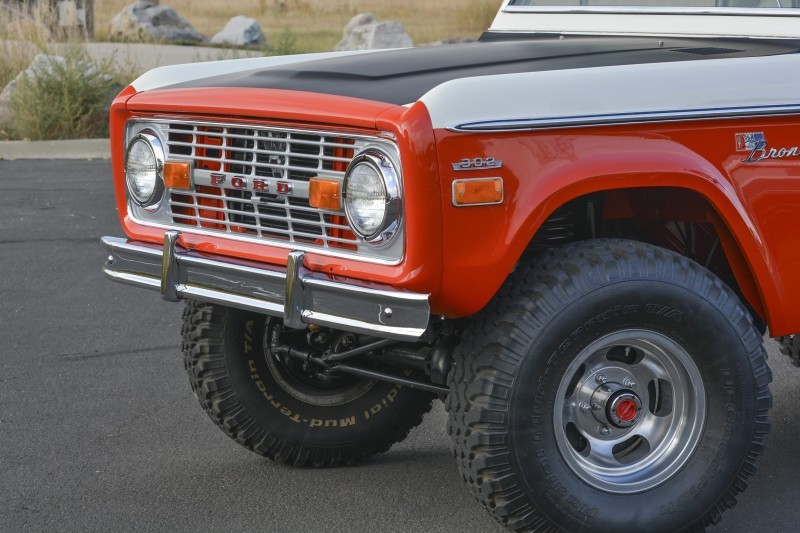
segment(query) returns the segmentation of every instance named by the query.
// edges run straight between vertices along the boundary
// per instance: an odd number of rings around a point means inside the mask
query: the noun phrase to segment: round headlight
[[[391,161],[386,154],[374,149],[369,149],[354,157],[345,175],[344,196],[345,211],[352,228],[359,236],[372,243],[380,243],[386,241],[394,234],[399,222],[400,207],[399,188],[399,181]]]
[[[163,150],[160,142],[156,136],[148,132],[143,132],[136,135],[129,144],[126,159],[125,171],[128,190],[135,201],[143,207],[149,206],[158,202],[162,190],[161,181],[161,176],[163,169]]]

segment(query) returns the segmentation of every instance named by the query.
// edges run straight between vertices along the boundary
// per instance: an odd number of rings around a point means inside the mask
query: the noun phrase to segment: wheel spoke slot
[[[649,411],[654,415],[660,417],[666,417],[673,413],[673,391],[670,382],[660,379],[654,379],[648,383],[648,394],[649,398],[648,407]]]
[[[606,355],[606,359],[613,362],[617,362],[629,365],[635,365],[641,362],[645,356],[643,351],[631,346],[614,346],[607,351]]]
[[[643,437],[639,435],[635,435],[623,442],[617,444],[613,447],[612,452],[613,457],[620,463],[624,465],[632,464],[646,456],[650,451],[651,448],[649,442]]]
[[[586,457],[588,457],[591,450],[589,441],[582,435],[574,423],[570,422],[565,426],[565,432],[567,440],[576,452]]]

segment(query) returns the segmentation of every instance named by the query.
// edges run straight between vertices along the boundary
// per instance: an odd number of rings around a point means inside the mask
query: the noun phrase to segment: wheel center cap
[[[641,417],[642,405],[639,397],[632,388],[616,382],[605,382],[594,390],[591,400],[592,413],[598,422],[618,428],[628,428],[634,425]]]
[[[638,409],[635,402],[630,399],[624,399],[617,404],[616,409],[616,414],[619,419],[626,422],[632,420],[636,416]]]
[[[621,428],[625,428],[633,426],[636,422],[641,408],[641,403],[637,395],[631,391],[622,390],[610,397],[606,410],[606,415],[611,423],[615,426]]]

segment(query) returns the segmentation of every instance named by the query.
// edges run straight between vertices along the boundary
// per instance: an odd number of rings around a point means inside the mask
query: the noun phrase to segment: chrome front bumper
[[[115,281],[160,291],[163,297],[170,301],[193,299],[257,312],[282,318],[288,327],[301,328],[308,324],[315,324],[348,331],[401,340],[418,340],[427,329],[430,313],[427,294],[399,291],[387,286],[353,280],[343,281],[332,276],[310,271],[303,266],[303,252],[290,252],[286,269],[266,268],[257,263],[227,259],[212,258],[177,247],[178,231],[167,231],[163,246],[104,236],[102,241],[109,254],[103,269],[105,275]]]

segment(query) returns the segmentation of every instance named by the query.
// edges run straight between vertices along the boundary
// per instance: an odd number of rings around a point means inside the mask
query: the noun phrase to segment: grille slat
[[[199,206],[196,204],[184,203],[172,200],[171,205],[180,207],[193,208],[199,208],[205,211],[219,212],[229,215],[253,216],[255,211],[245,211],[207,206]],[[349,226],[338,224],[333,224],[311,220],[298,219],[298,220],[308,222],[313,222],[320,227],[345,230],[350,230]],[[270,215],[260,211],[258,218],[264,218],[278,220],[285,220],[286,216]],[[180,218],[192,218],[181,215]],[[285,210],[285,208],[279,208],[277,209]]]
[[[275,151],[246,148],[219,146],[176,141],[170,141],[170,145],[174,146],[213,149],[228,148],[229,151],[235,151],[238,153],[263,154],[269,155],[307,158],[311,154],[306,153],[288,152]],[[338,157],[320,155],[313,158],[323,161],[332,161],[336,162],[349,163],[352,158]],[[352,149],[351,145],[348,149]]]
[[[207,225],[212,224],[251,230],[254,232],[261,232],[267,234],[278,234],[288,236],[301,237],[307,240],[301,242],[321,240],[345,244],[350,244],[351,240],[334,237],[328,235],[313,233],[307,233],[287,230],[276,227],[266,227],[242,223],[232,223],[220,220],[197,216],[184,215],[178,218],[185,220],[190,220]]]
[[[234,125],[212,125],[171,122],[161,130],[167,135],[167,146],[170,157],[193,162],[195,188],[190,191],[175,191],[170,194],[169,204],[173,223],[226,234],[249,235],[257,238],[356,252],[360,251],[360,244],[342,212],[323,211],[308,205],[308,180],[321,172],[328,179],[343,179],[346,167],[364,142],[354,137],[338,137],[334,134],[304,132],[285,129]],[[231,180],[235,175],[269,182],[267,191],[232,187]],[[216,172],[231,176],[225,182],[214,186],[209,176]],[[289,194],[278,194],[278,182],[289,183]]]
[[[325,170],[326,176],[335,176],[344,177],[345,171],[335,171],[323,168],[319,164],[315,168],[292,165],[280,165],[268,163],[257,162],[237,160],[222,158],[211,158],[203,156],[197,156],[193,157],[190,156],[186,157],[181,157],[181,159],[196,162],[207,162],[212,161],[227,164],[239,166],[246,164],[245,166],[254,166],[262,168],[269,168],[279,170],[284,170],[305,172],[316,170]],[[239,174],[252,175],[251,172],[229,171]]]

